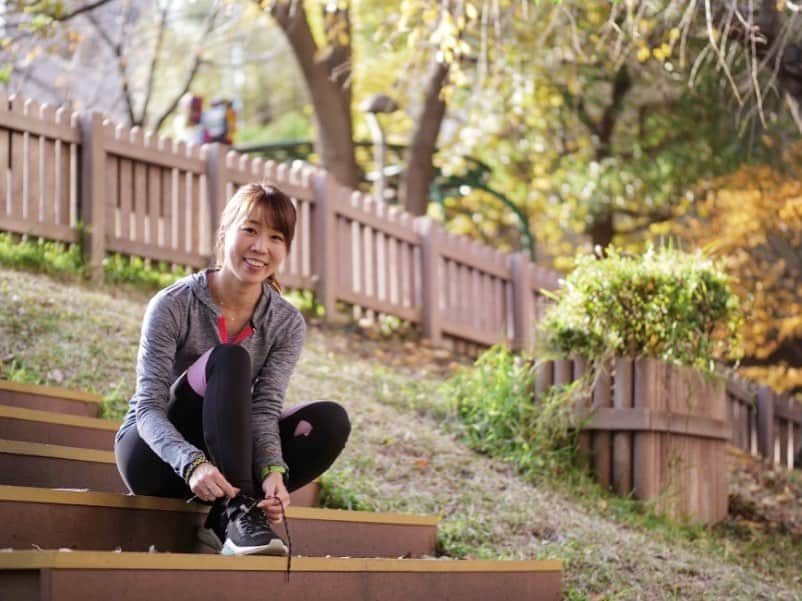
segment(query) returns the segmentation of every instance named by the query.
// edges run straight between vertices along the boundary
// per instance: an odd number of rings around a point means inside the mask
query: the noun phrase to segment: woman
[[[199,499],[213,504],[200,535],[201,540],[229,555],[287,554],[286,546],[267,524],[280,522],[291,492],[314,479],[329,467],[344,446],[351,428],[343,407],[331,402],[313,402],[281,414],[286,387],[302,348],[306,325],[298,310],[281,297],[276,272],[290,250],[297,216],[289,198],[275,187],[250,184],[239,189],[224,208],[217,240],[218,267],[184,278],[159,292],[149,303],[144,317],[138,356],[136,389],[114,445],[118,468],[124,481],[133,494]]]

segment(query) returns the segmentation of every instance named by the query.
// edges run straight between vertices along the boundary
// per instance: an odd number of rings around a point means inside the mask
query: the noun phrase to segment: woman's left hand
[[[280,523],[282,520],[282,511],[281,506],[275,497],[281,500],[281,503],[285,509],[290,503],[289,494],[284,484],[283,475],[279,473],[270,473],[264,480],[262,484],[262,488],[266,498],[259,503],[258,507],[262,509],[270,523]]]

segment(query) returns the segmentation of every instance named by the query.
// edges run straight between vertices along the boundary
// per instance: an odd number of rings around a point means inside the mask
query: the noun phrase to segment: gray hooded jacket
[[[207,272],[201,272],[184,278],[157,293],[149,302],[143,321],[136,368],[136,389],[129,402],[129,409],[117,436],[118,440],[128,428],[136,427],[141,438],[182,478],[193,460],[203,455],[202,451],[185,440],[167,417],[171,386],[200,355],[221,342],[216,321],[222,312],[212,298],[208,288]],[[253,334],[239,343],[250,354],[253,374],[252,425],[254,444],[254,468],[256,473],[269,466],[286,466],[282,457],[278,423],[288,383],[302,349],[305,332],[305,322],[300,312],[268,284],[264,282],[262,294],[252,317]]]

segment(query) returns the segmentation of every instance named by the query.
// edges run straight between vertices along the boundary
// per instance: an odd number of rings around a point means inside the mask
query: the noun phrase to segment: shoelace
[[[292,542],[289,529],[288,522],[286,517],[284,504],[278,496],[274,495],[269,498],[271,499],[276,499],[280,508],[286,536],[288,549],[286,573],[286,581],[289,582],[290,578],[292,550]]]
[[[251,503],[242,503],[239,507],[242,511],[243,529],[246,534],[254,534],[265,530],[265,523],[263,517],[256,513],[252,513],[256,508],[258,501],[253,499],[247,498]]]

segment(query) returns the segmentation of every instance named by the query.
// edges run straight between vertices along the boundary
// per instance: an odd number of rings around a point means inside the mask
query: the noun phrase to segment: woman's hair
[[[222,212],[217,237],[215,250],[218,267],[222,265],[223,259],[225,235],[228,229],[233,225],[241,223],[257,206],[263,210],[262,217],[271,228],[283,235],[288,254],[294,237],[296,221],[296,210],[290,198],[276,187],[270,184],[260,184],[252,183],[240,187],[227,203]],[[281,287],[274,273],[268,281],[276,291],[281,292]]]

